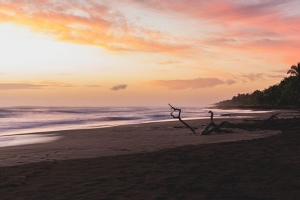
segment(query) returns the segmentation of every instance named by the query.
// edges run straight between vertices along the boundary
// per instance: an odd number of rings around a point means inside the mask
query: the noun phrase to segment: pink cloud
[[[258,73],[254,73],[244,74],[240,75],[240,78],[242,78],[244,83],[248,81],[254,82],[255,81],[259,80],[276,79],[281,79],[286,76],[286,72],[280,75],[276,74],[270,74]]]
[[[213,49],[215,55],[232,50],[246,55],[257,53],[264,55],[277,55],[284,64],[298,62],[300,51],[299,47],[300,13],[294,8],[300,5],[299,1],[286,1],[278,0],[262,1],[225,1],[213,0],[209,1],[189,0],[149,0],[145,1],[137,0],[125,0],[121,3],[111,4],[109,0],[105,4],[95,0],[77,1],[65,1],[33,0],[29,2],[24,0],[9,0],[0,2],[0,23],[9,22],[28,27],[34,31],[48,34],[62,41],[83,44],[100,46],[109,50],[155,52],[165,52],[187,57],[193,60],[195,55],[204,55],[208,49]],[[120,6],[131,8],[136,7],[167,16],[167,14],[181,16],[180,20],[188,20],[193,19],[200,22],[199,33],[193,32],[191,37],[187,38],[172,35],[172,33],[167,34],[157,29],[151,29],[136,25],[121,11]],[[209,28],[201,28],[201,24],[206,24]],[[294,13],[288,11],[293,9]],[[182,32],[189,32],[189,29]]]
[[[201,30],[202,35],[206,31],[205,35],[195,40],[196,44],[205,44],[207,48],[212,46],[217,47],[221,47],[224,52],[227,48],[246,53],[277,54],[285,64],[297,61],[300,53],[299,45],[300,37],[300,11],[295,9],[300,6],[300,1],[294,1],[272,0],[266,1],[224,1],[214,0],[208,1],[188,0],[184,1],[178,0],[167,0],[163,1],[155,0],[142,1],[136,0],[127,0],[138,6],[145,7],[159,13],[163,13],[168,12],[173,14],[183,15],[187,18],[203,21],[211,26],[211,30]]]
[[[266,76],[262,73],[252,73],[248,74],[245,74],[241,76],[251,81],[252,82],[255,80],[260,79],[264,79],[264,76]]]
[[[194,79],[189,79],[185,80],[181,79],[171,80],[155,80],[147,82],[147,84],[149,84],[155,86],[165,87],[169,89],[177,90],[188,89],[189,89],[210,88],[215,86],[220,85],[226,84],[231,85],[237,82],[233,81],[235,80],[231,80],[223,81],[219,79],[215,78],[198,78]]]

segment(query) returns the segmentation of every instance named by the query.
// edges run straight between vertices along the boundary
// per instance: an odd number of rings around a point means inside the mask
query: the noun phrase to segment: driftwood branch
[[[208,135],[213,132],[219,132],[223,131],[220,129],[224,126],[228,127],[229,128],[234,128],[243,129],[248,131],[252,131],[259,130],[272,127],[276,129],[285,129],[290,128],[294,126],[296,126],[300,124],[300,119],[295,119],[293,122],[283,125],[280,126],[278,115],[281,113],[276,113],[271,115],[270,117],[265,120],[263,120],[262,124],[259,125],[261,126],[256,126],[256,128],[253,127],[253,129],[247,128],[243,126],[239,125],[235,125],[228,122],[229,121],[224,121],[222,122],[218,125],[213,122],[213,114],[211,111],[211,122],[210,122],[206,125],[205,126],[200,134],[201,135]]]
[[[200,134],[201,135],[207,135],[215,131],[216,132],[220,132],[221,130],[219,129],[225,125],[227,125],[231,128],[236,128],[245,130],[249,131],[253,131],[253,129],[250,129],[239,125],[235,125],[230,123],[226,121],[221,122],[219,125],[217,125],[212,121],[206,125]],[[256,129],[259,129],[269,124],[275,120],[278,120],[277,114],[278,115],[281,113],[277,113],[275,114],[274,114],[267,119],[263,121],[263,124],[258,128]],[[213,127],[211,130],[210,127]]]
[[[274,120],[277,120],[278,119],[277,115],[281,114],[279,113],[275,113],[277,114],[274,114],[262,123],[265,124],[266,124]]]
[[[237,128],[246,130],[251,131],[253,130],[251,129],[250,129],[236,125],[229,123],[228,121],[224,121],[222,122],[218,125],[217,125],[212,121],[206,125],[200,134],[201,135],[208,135],[213,132],[220,132],[221,130],[222,129],[219,129],[225,125],[227,125],[232,128]],[[209,128],[214,127],[211,129]]]
[[[213,120],[213,112],[211,111],[208,112],[211,113],[211,121],[207,124],[205,126],[201,132],[200,135],[208,135],[213,132],[220,132],[225,131],[220,129],[225,126],[226,126],[229,128],[235,128],[251,131],[263,128],[265,126],[274,124],[270,122],[272,122],[279,119],[278,118],[277,115],[281,114],[279,113],[273,114],[272,116],[265,120],[263,122],[261,126],[254,129],[247,128],[243,126],[239,125],[235,125],[226,121],[221,122],[218,126]],[[179,121],[185,125],[185,126],[191,130],[193,134],[196,134],[195,129],[193,128],[181,119],[181,109],[173,107],[170,103],[169,106],[171,107],[171,111],[170,115],[175,119],[179,119]],[[292,125],[299,123],[299,121],[294,122]],[[179,113],[178,114],[174,114],[175,111]]]
[[[191,130],[193,134],[196,134],[194,129],[192,127],[182,120],[180,114],[181,116],[181,109],[173,107],[173,106],[169,104],[170,108],[171,106],[171,111],[170,115],[174,118],[176,119],[180,119],[178,120],[185,125],[185,126]],[[178,115],[176,117],[173,113],[176,111],[178,111]]]
[[[279,125],[281,124],[277,122],[274,120],[279,120],[277,116],[278,115],[281,113],[277,113],[275,114],[274,114],[269,118],[263,122],[261,126],[258,128],[263,128],[267,126],[267,127],[271,127],[279,129],[284,129],[291,128],[298,125],[298,127],[300,123],[300,119],[295,117],[293,121],[289,123],[285,123],[284,125]],[[272,123],[272,122],[276,122],[277,123]]]

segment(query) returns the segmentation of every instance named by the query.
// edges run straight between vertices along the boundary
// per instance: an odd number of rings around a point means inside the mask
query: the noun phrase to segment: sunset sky
[[[230,0],[226,1],[216,0],[205,1],[195,0],[0,0],[0,107],[7,106],[166,106],[169,102],[176,106],[203,106],[227,99],[239,93],[248,93],[257,89],[262,90],[282,80],[290,66],[300,62],[300,0]]]

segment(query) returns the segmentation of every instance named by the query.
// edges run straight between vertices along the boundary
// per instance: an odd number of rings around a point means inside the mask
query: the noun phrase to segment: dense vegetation
[[[290,77],[285,78],[278,84],[271,86],[263,91],[257,90],[252,93],[243,94],[239,94],[235,96],[230,100],[222,101],[216,104],[217,106],[234,107],[260,107],[281,108],[279,107],[286,108],[300,108],[300,61],[297,65],[293,65],[287,73],[290,74]]]

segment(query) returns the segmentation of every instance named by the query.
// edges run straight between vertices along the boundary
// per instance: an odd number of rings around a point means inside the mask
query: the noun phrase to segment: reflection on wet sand
[[[63,137],[56,134],[23,134],[21,135],[17,135],[1,136],[0,139],[0,148],[3,147],[16,146],[32,144],[41,143],[47,143],[55,141]]]

